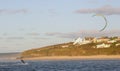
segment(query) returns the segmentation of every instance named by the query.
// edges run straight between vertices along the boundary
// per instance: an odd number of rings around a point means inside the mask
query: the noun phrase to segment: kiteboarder
[[[22,59],[21,58],[21,62],[25,64],[24,60]]]
[[[23,57],[20,57],[20,61],[25,64],[25,60],[24,62]]]

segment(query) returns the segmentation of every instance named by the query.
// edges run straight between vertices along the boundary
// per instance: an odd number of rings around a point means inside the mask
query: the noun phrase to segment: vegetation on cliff
[[[22,55],[24,57],[35,57],[50,56],[83,56],[98,55],[119,55],[120,53],[120,44],[119,46],[115,46],[116,43],[112,43],[110,47],[108,48],[95,48],[97,44],[101,44],[99,43],[92,43],[81,45],[73,45],[73,43],[71,42],[67,43],[60,44],[48,46],[42,48],[38,48],[29,50],[23,52]]]

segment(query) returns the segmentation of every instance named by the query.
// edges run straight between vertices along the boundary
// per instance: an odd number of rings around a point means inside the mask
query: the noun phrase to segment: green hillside
[[[22,56],[26,58],[27,57],[35,57],[50,56],[83,56],[98,55],[119,55],[120,53],[120,46],[115,46],[116,43],[112,43],[110,47],[108,48],[93,48],[96,47],[97,44],[100,44],[98,43],[92,43],[81,45],[73,45],[73,43],[71,42],[68,43],[66,43],[54,45],[40,48],[33,49],[25,51],[22,53]]]

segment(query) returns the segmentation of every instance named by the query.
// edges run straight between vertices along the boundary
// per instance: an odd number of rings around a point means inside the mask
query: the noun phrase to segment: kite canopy
[[[105,25],[100,31],[100,32],[104,30],[107,26],[108,23],[106,17],[104,15],[100,14],[95,14],[97,15],[93,15],[93,18],[95,16],[99,16],[103,17],[103,18],[105,21]]]

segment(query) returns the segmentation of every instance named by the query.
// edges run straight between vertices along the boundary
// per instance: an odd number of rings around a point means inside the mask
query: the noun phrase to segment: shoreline
[[[22,58],[25,60],[101,60],[114,59],[120,59],[120,55],[95,55],[91,56],[50,56],[40,57],[26,58]]]

